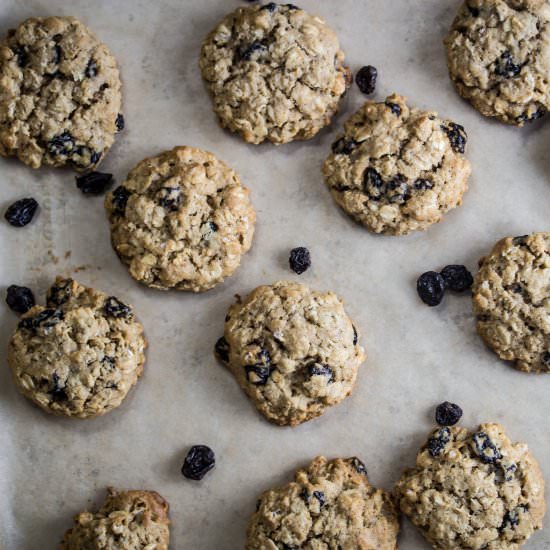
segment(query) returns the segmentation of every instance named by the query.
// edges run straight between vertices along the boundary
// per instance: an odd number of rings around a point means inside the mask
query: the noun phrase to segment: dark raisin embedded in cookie
[[[473,435],[473,444],[474,450],[480,458],[482,462],[489,464],[495,464],[502,459],[502,455],[497,447],[485,432],[478,432]]]
[[[440,272],[445,282],[447,288],[455,292],[463,292],[471,288],[473,281],[473,277],[469,270],[463,265],[448,265]]]
[[[190,449],[186,457],[181,471],[184,476],[189,479],[198,481],[203,479],[206,474],[214,468],[215,464],[215,455],[212,449],[205,445],[193,445]]]
[[[88,78],[92,78],[96,76],[98,71],[98,69],[97,64],[95,60],[91,58],[88,63],[85,70],[85,76]]]
[[[423,178],[418,178],[414,183],[414,189],[417,190],[428,190],[433,189],[434,185],[433,182],[427,179]]]
[[[27,287],[15,285],[11,285],[7,288],[6,303],[14,312],[22,314],[25,313],[35,305],[35,299],[31,290]]]
[[[442,130],[446,133],[450,141],[453,150],[459,153],[464,154],[467,140],[467,135],[463,126],[452,122],[448,122],[441,126]]]
[[[250,366],[245,366],[247,377],[248,382],[254,385],[261,386],[266,385],[268,381],[272,371],[271,365],[258,364]]]
[[[113,179],[113,174],[94,171],[75,177],[77,187],[85,194],[99,195],[103,193],[112,185]]]
[[[386,101],[385,104],[392,112],[394,114],[399,117],[401,114],[401,108],[398,104]]]
[[[67,302],[71,298],[72,290],[73,280],[69,278],[70,279],[65,279],[60,282],[54,285],[48,290],[46,303],[48,307],[56,308]]]
[[[262,6],[261,9],[262,10],[266,10],[272,13],[277,10],[277,4],[273,2],[269,2],[269,3]]]
[[[437,406],[435,416],[436,421],[439,425],[444,426],[452,426],[456,424],[462,416],[463,412],[460,406],[456,405],[456,404],[446,401]]]
[[[512,78],[518,75],[521,71],[521,65],[515,63],[510,52],[506,50],[495,63],[495,70],[494,68],[496,74],[505,78]]]
[[[157,193],[157,198],[159,205],[169,211],[173,212],[178,211],[181,205],[182,201],[182,193],[180,187],[170,187],[162,187]]]
[[[229,345],[225,337],[223,336],[218,339],[215,345],[215,353],[216,357],[224,363],[227,363],[229,360],[229,354],[230,350]]]
[[[75,149],[75,144],[74,139],[71,134],[67,130],[61,134],[53,138],[49,141],[47,145],[48,151],[52,156],[67,156],[73,153]]]
[[[374,93],[376,87],[376,83],[378,74],[377,69],[373,66],[369,65],[363,67],[357,72],[355,80],[361,92],[365,94],[370,94]]]
[[[127,318],[131,317],[132,313],[131,308],[126,305],[115,297],[111,296],[106,299],[104,307],[105,313],[109,316],[116,318]]]
[[[431,456],[435,458],[435,457],[439,456],[451,439],[451,432],[447,426],[436,431],[429,439],[427,443],[427,448]]]
[[[291,250],[289,258],[289,263],[290,267],[295,273],[299,275],[305,272],[311,265],[311,257],[310,253],[308,249],[304,247],[298,247]]]
[[[116,116],[115,125],[118,133],[125,129],[125,121],[124,116],[120,113]]]
[[[17,59],[17,63],[20,68],[23,68],[28,64],[29,58],[28,52],[26,51],[25,47],[21,46],[16,48],[12,50]]]
[[[365,191],[369,197],[373,200],[380,200],[384,192],[383,188],[384,184],[381,176],[376,169],[370,167],[365,170],[363,177],[363,186]]]
[[[240,60],[245,61],[250,61],[254,54],[266,51],[268,47],[261,41],[256,41],[249,44],[243,44],[237,49],[237,54]]]
[[[333,369],[327,365],[321,365],[317,363],[312,364],[308,365],[308,372],[310,376],[326,376],[329,383],[333,381],[334,377]]]
[[[119,186],[113,191],[112,202],[114,207],[117,214],[124,214],[127,202],[131,194],[125,187]]]
[[[68,398],[67,394],[63,386],[60,385],[60,378],[58,374],[54,373],[52,377],[52,389],[48,392],[52,397],[53,400],[58,402],[61,401],[66,401]]]
[[[443,298],[446,288],[445,281],[440,273],[429,271],[422,274],[417,281],[417,293],[424,303],[432,307],[440,304]]]
[[[38,202],[33,198],[23,198],[10,205],[7,209],[4,216],[10,225],[17,227],[23,227],[30,223],[34,216],[38,208]]]
[[[349,460],[351,464],[358,473],[366,476],[368,474],[367,469],[365,465],[361,460],[356,457],[351,457],[353,458],[347,459]]]
[[[358,334],[356,329],[354,325],[353,328],[353,345],[356,345],[358,342]]]
[[[550,351],[545,351],[542,356],[542,361],[546,366],[550,367]]]
[[[356,148],[358,146],[358,142],[351,139],[341,138],[332,144],[332,152],[335,154],[341,154],[348,155],[352,153]]]
[[[514,509],[506,512],[503,518],[502,524],[500,525],[499,530],[501,532],[507,529],[513,529],[519,525],[520,519],[520,515],[525,513],[529,511],[529,506],[525,504],[521,504]]]
[[[38,328],[47,329],[51,328],[56,325],[59,321],[63,319],[63,311],[48,308],[33,316],[23,319],[19,322],[18,327],[29,330],[37,330]]]

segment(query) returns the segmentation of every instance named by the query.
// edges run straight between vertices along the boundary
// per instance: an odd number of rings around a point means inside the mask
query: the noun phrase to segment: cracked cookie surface
[[[364,350],[358,343],[358,332],[345,312],[342,301],[333,293],[313,291],[301,284],[290,282],[277,282],[272,285],[258,287],[247,297],[230,308],[226,318],[224,336],[216,346],[217,357],[231,370],[241,387],[261,413],[270,421],[280,425],[296,425],[321,415],[328,407],[339,403],[353,391],[359,365],[364,361]]]
[[[545,511],[544,482],[540,468],[524,443],[511,443],[500,424],[482,424],[475,433],[459,427],[447,427],[436,430],[417,455],[415,467],[406,471],[396,486],[395,494],[401,509],[432,544],[435,548],[443,550],[459,550],[467,548],[474,550],[517,550],[537,530],[541,528]]]
[[[109,487],[107,496],[103,504],[97,512],[83,512],[74,517],[74,526],[67,531],[60,546],[60,550],[168,550],[170,534],[169,505],[159,494],[153,491],[136,490],[118,491]]]
[[[480,269],[474,278],[473,293],[473,306],[477,321],[477,330],[487,345],[495,351],[501,359],[514,362],[514,366],[520,370],[528,372],[543,372],[550,373],[550,233],[535,233],[530,235],[503,239],[497,243],[489,255],[480,261]]]
[[[397,546],[397,536],[399,529],[398,513],[392,499],[388,493],[370,485],[365,467],[357,458],[328,460],[323,457],[316,457],[307,468],[296,472],[295,481],[282,487],[266,491],[259,500],[257,511],[252,517],[248,528],[246,550],[285,550],[289,548],[311,550],[395,550]]]
[[[86,26],[73,17],[28,18],[17,29],[9,31],[7,36],[0,44],[0,156],[15,157],[34,168],[44,165],[59,167],[68,165],[79,171],[91,169],[97,166],[113,143],[116,131],[116,121],[121,109],[121,84],[116,61],[106,46],[99,41]]]
[[[131,308],[116,298],[79,284],[75,280],[58,277],[48,292],[46,307],[37,305],[24,314],[8,346],[8,361],[19,391],[47,412],[72,417],[87,418],[101,415],[119,406],[129,391],[141,375],[145,359],[146,342],[143,335],[143,327],[135,318]]]
[[[241,7],[229,15],[209,34],[203,43],[200,60],[200,67],[213,101],[215,111],[223,127],[239,134],[248,142],[258,144],[266,140],[276,144],[312,138],[317,132],[330,123],[332,117],[337,111],[342,97],[351,83],[351,74],[344,64],[344,56],[335,33],[322,20],[293,5],[271,3],[261,6]]]
[[[248,189],[242,186],[235,172],[209,152],[190,147],[177,147],[172,150],[141,161],[129,174],[124,184],[107,195],[105,204],[111,225],[111,240],[116,253],[127,266],[132,277],[148,286],[159,289],[174,289],[198,292],[208,290],[232,274],[240,264],[241,258],[251,247],[256,216],[249,199]]]
[[[485,116],[496,117],[503,122],[521,126],[544,115],[550,107],[550,3],[546,0],[467,0],[460,10],[445,41],[450,76],[459,94],[466,99]]]
[[[332,146],[332,152],[325,162],[323,169],[326,183],[338,205],[348,214],[372,232],[394,235],[402,235],[417,230],[423,230],[440,221],[445,213],[461,204],[471,170],[469,162],[464,155],[467,138],[463,127],[450,121],[441,119],[436,114],[408,106],[404,97],[394,94],[382,102],[367,101],[344,125],[344,133]]]

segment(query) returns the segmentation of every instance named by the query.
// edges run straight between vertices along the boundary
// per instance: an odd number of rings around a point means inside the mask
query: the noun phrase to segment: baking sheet
[[[0,222],[0,290],[13,283],[31,285],[40,301],[56,274],[68,275],[133,303],[151,342],[144,377],[119,409],[95,420],[79,421],[48,416],[17,394],[5,363],[0,371],[0,547],[7,550],[54,549],[75,513],[103,500],[105,486],[156,489],[171,503],[173,549],[243,549],[247,521],[262,490],[289,480],[295,470],[320,453],[329,457],[358,455],[366,462],[371,482],[389,489],[413,458],[432,425],[433,406],[446,399],[459,403],[466,412],[462,423],[472,427],[483,421],[502,421],[512,438],[528,442],[546,474],[550,475],[550,441],[548,434],[550,376],[525,375],[510,368],[485,349],[475,332],[469,297],[449,296],[439,308],[424,307],[415,293],[415,279],[422,271],[465,262],[472,270],[499,237],[549,229],[550,186],[550,121],[544,120],[520,130],[484,119],[456,95],[448,79],[442,40],[458,8],[459,0],[340,0],[336,2],[299,1],[301,6],[328,19],[338,33],[352,70],[371,63],[379,69],[377,99],[397,91],[422,108],[432,108],[466,126],[473,172],[464,204],[427,232],[400,238],[372,236],[338,211],[322,181],[320,168],[341,123],[365,99],[354,85],[336,122],[312,141],[277,147],[248,145],[218,127],[199,74],[197,59],[202,37],[240,1],[212,0],[106,0],[0,0],[0,33],[27,17],[52,14],[76,15],[96,32],[119,59],[124,85],[124,110],[127,126],[100,169],[113,172],[119,184],[139,159],[184,143],[210,150],[235,168],[249,188],[259,218],[253,247],[234,276],[208,294],[163,293],[135,284],[112,251],[101,198],[86,198],[76,189],[71,171],[32,170],[15,161],[0,161],[0,208],[23,196],[35,196],[42,208],[32,226],[18,230]],[[287,278],[299,280],[317,289],[333,289],[345,299],[347,311],[360,329],[369,357],[361,369],[354,395],[319,419],[295,428],[273,427],[257,414],[228,372],[216,363],[210,350],[222,331],[225,312],[235,293],[245,294],[257,285]],[[218,455],[216,469],[199,484],[185,480],[179,472],[187,447],[197,443],[209,444]],[[302,245],[310,247],[314,267],[299,278],[287,269],[288,249]],[[18,319],[4,304],[0,306],[0,356],[5,357],[6,345]],[[399,544],[403,550],[429,548],[406,521]],[[549,526],[524,547],[535,550],[550,547]]]

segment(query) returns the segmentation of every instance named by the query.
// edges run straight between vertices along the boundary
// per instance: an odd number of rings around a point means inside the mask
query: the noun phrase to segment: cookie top
[[[223,127],[238,133],[249,143],[259,144],[265,140],[278,144],[311,138],[321,129],[330,123],[332,117],[337,111],[342,97],[351,83],[351,74],[344,64],[344,56],[335,33],[322,20],[291,4],[270,4],[242,7],[225,17],[203,42],[200,60],[201,71],[213,100],[214,109]]]
[[[191,147],[178,147],[142,161],[129,173],[125,182],[107,196],[105,204],[111,225],[111,237],[113,246],[120,258],[127,266],[132,277],[148,286],[159,289],[174,289],[198,292],[210,289],[234,272],[240,263],[241,257],[251,246],[256,216],[250,202],[248,189],[242,186],[235,172],[211,153]]]
[[[73,17],[28,18],[15,30],[10,30],[7,36],[0,44],[0,156],[15,156],[35,169],[45,165],[60,167],[68,165],[79,171],[92,169],[97,166],[113,143],[117,117],[121,108],[121,84],[116,61],[106,46],[99,41],[86,26]]]
[[[333,293],[313,291],[303,285],[292,282],[277,282],[271,285],[258,287],[247,297],[230,308],[226,318],[224,336],[216,346],[217,356],[229,369],[260,412],[269,420],[280,425],[296,425],[321,415],[330,406],[339,403],[353,391],[359,365],[364,361],[364,350],[358,343],[358,333],[344,309],[342,301]]]
[[[450,32],[445,41],[450,76],[459,94],[470,102],[478,111],[487,116],[496,117],[503,122],[521,126],[544,115],[550,106],[550,3],[546,0],[466,0],[455,19]]]
[[[514,362],[516,368],[528,372],[543,372],[550,373],[550,233],[536,233],[529,235],[503,239],[497,243],[489,255],[480,261],[480,269],[474,278],[474,284],[472,288],[474,313],[476,314],[478,332],[484,340],[502,359]]]
[[[467,181],[471,171],[469,162],[464,155],[467,137],[463,127],[450,121],[441,119],[436,114],[408,106],[404,97],[394,94],[382,102],[367,101],[345,124],[344,133],[332,146],[332,152],[325,162],[323,170],[326,182],[334,198],[344,211],[374,233],[401,235],[417,230],[423,230],[442,219],[444,214],[461,203],[462,196],[467,189]]]
[[[75,525],[67,531],[61,544],[60,550],[135,550],[139,549],[148,550],[168,550],[170,534],[169,529],[170,522],[168,514],[169,505],[157,492],[140,490],[118,491],[109,487],[107,497],[100,509],[96,512],[82,512],[74,518]]]
[[[542,520],[545,512],[544,483],[539,466],[528,450],[527,445],[520,443],[512,444],[499,424],[482,424],[475,433],[459,427],[437,429],[418,453],[416,467],[406,471],[398,483],[395,491],[401,510],[416,525],[435,548],[443,550],[461,550],[467,548],[474,550],[517,550],[534,532],[542,527]]]
[[[8,361],[20,392],[48,412],[60,415],[83,418],[99,416],[119,406],[126,395],[141,375],[145,359],[144,351],[146,347],[142,325],[136,320],[130,307],[114,297],[81,285],[74,280],[58,277],[48,292],[46,307],[37,305],[24,314],[8,346]]]
[[[339,459],[328,461],[323,457],[316,457],[306,469],[296,472],[295,481],[282,487],[266,491],[258,502],[257,511],[252,517],[248,528],[246,550],[286,549],[291,548],[360,550],[397,550],[397,536],[399,529],[398,512],[389,494],[370,485],[365,467],[357,458]]]

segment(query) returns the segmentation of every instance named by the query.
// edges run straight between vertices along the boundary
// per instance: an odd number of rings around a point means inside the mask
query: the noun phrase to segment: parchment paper
[[[439,308],[426,308],[416,296],[415,281],[420,272],[462,262],[475,271],[477,261],[500,237],[549,229],[550,186],[549,119],[520,130],[487,120],[457,96],[448,78],[442,41],[458,7],[459,0],[376,0],[300,1],[301,6],[328,19],[338,33],[352,70],[371,63],[380,70],[376,99],[397,91],[422,108],[432,108],[467,127],[473,173],[464,204],[427,232],[400,238],[373,236],[338,211],[322,181],[320,167],[344,119],[366,99],[354,85],[335,123],[312,141],[281,146],[250,146],[219,128],[200,77],[197,61],[201,40],[222,16],[242,3],[237,0],[75,0],[0,0],[0,30],[2,34],[28,16],[59,14],[79,16],[107,44],[119,60],[124,84],[124,110],[127,126],[100,169],[113,172],[119,184],[139,159],[184,143],[209,149],[236,169],[249,189],[259,217],[254,245],[236,274],[215,290],[203,295],[153,291],[133,282],[112,251],[101,198],[86,198],[76,188],[71,171],[33,170],[16,161],[0,161],[0,209],[23,196],[35,196],[42,208],[32,225],[18,230],[0,222],[0,291],[13,283],[32,286],[39,301],[56,274],[64,274],[130,301],[144,324],[150,345],[144,377],[120,408],[104,417],[85,421],[56,418],[41,412],[16,392],[5,359],[7,342],[18,320],[2,301],[0,308],[0,424],[0,547],[9,550],[55,549],[74,514],[103,500],[105,486],[156,489],[171,503],[173,549],[243,549],[246,526],[260,491],[290,480],[295,470],[317,455],[362,457],[373,483],[390,489],[404,468],[413,464],[416,452],[432,427],[434,406],[445,399],[459,403],[465,411],[463,424],[472,427],[483,421],[501,421],[513,439],[526,441],[550,476],[550,442],[548,434],[550,376],[523,375],[497,359],[475,334],[470,296],[448,296]],[[235,293],[245,294],[258,284],[295,278],[317,289],[332,289],[345,299],[347,310],[360,329],[368,354],[353,396],[318,419],[292,429],[272,426],[257,414],[228,372],[216,363],[210,350],[222,331],[225,312]],[[199,484],[185,480],[179,472],[188,446],[198,443],[208,444],[217,452],[217,468]],[[299,277],[288,271],[288,250],[301,245],[310,247],[314,268]],[[429,548],[406,520],[399,546],[404,550]],[[542,550],[550,547],[550,526],[532,538],[525,548]]]

